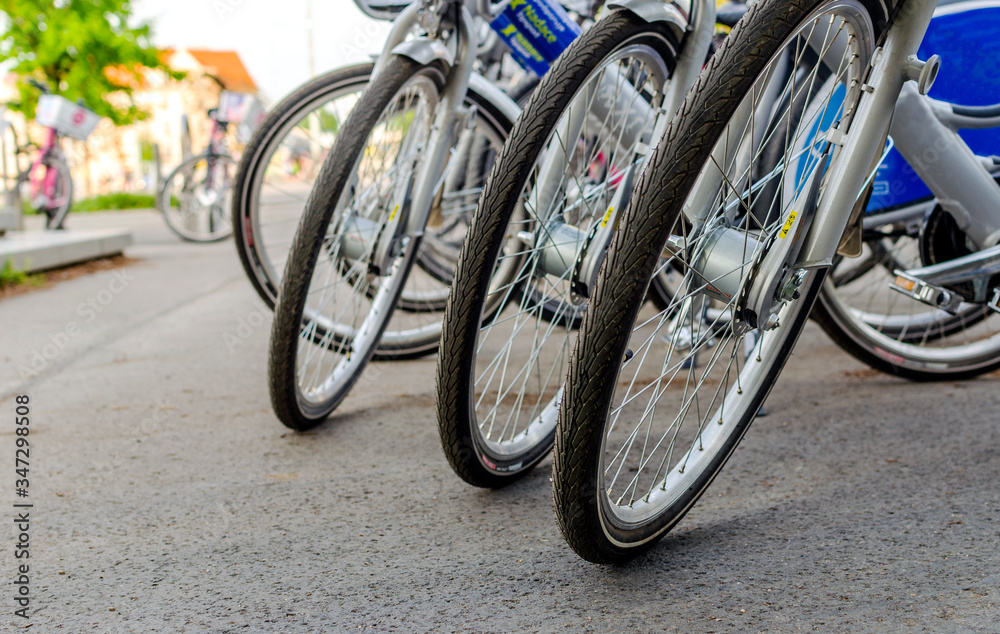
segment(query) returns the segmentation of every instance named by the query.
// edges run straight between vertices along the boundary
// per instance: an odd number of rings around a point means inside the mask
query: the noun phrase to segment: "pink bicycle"
[[[15,146],[19,164],[21,156],[31,157],[32,153],[37,152],[29,167],[17,174],[17,188],[25,211],[46,215],[46,228],[52,230],[62,229],[72,203],[73,184],[67,160],[60,147],[60,137],[67,136],[84,141],[100,120],[99,116],[84,107],[52,94],[46,86],[31,79],[30,84],[42,91],[36,112],[36,122],[47,128],[45,142],[40,146],[31,142]]]

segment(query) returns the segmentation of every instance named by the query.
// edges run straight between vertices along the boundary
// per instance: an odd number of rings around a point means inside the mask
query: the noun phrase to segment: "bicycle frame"
[[[776,241],[768,249],[746,295],[746,314],[755,316],[746,325],[770,330],[777,325],[776,312],[787,297],[793,296],[809,270],[830,267],[849,227],[858,222],[854,236],[860,238],[860,215],[867,190],[885,148],[885,138],[891,133],[902,156],[909,162],[944,207],[979,248],[993,246],[1000,238],[1000,193],[982,158],[976,157],[953,129],[958,122],[969,123],[970,117],[946,116],[947,108],[924,97],[911,80],[928,91],[937,68],[917,59],[916,54],[937,5],[926,0],[904,0],[880,47],[871,48],[875,43],[860,42],[856,45],[869,47],[871,62],[863,77],[847,77],[844,85],[856,85],[849,97],[855,105],[852,126],[846,134],[836,128],[821,133],[835,160],[831,171],[814,170],[808,181],[796,187],[795,200],[786,200],[783,208],[800,210],[798,214],[790,213],[781,233],[793,239]],[[1000,272],[1000,263],[992,249],[961,262],[940,264],[931,270],[899,271],[901,289],[915,298],[948,310],[954,310],[963,299],[933,284],[931,280],[955,282],[955,268],[962,268],[961,281]],[[696,266],[706,277],[737,288],[743,273],[733,273],[728,281],[713,274],[723,270],[737,272],[747,268],[740,255],[722,249],[700,258]],[[719,178],[702,177],[693,189],[684,212],[695,227],[699,225],[724,184]],[[745,101],[733,118],[735,129],[762,131],[773,99],[764,98],[762,108]],[[747,153],[759,143],[756,134],[752,142],[717,147],[713,159],[719,165],[748,165],[749,157],[736,155],[730,146]],[[933,147],[946,159],[931,165],[919,158],[925,147]],[[809,44],[827,51],[840,45],[835,41]],[[772,68],[771,77],[782,78],[781,60]],[[752,232],[728,228],[757,244]],[[984,116],[973,122],[984,126],[997,120]],[[974,300],[985,302],[988,289],[981,288]],[[815,203],[821,179],[826,180],[823,196]]]
[[[208,163],[207,168],[206,187],[210,189],[213,187],[214,166],[215,164],[214,157],[218,155],[226,154],[226,147],[225,136],[227,127],[226,124],[221,124],[218,120],[213,118],[213,124],[208,147],[204,153]]]
[[[848,152],[831,178],[829,187],[836,193],[819,207],[817,232],[810,234],[804,257],[795,265],[805,268],[824,263],[837,228],[850,220],[844,217],[847,193],[858,181],[858,166],[869,155],[876,156],[881,149],[864,143],[865,131],[877,137],[875,130],[888,128],[898,150],[935,196],[934,204],[941,204],[979,252],[950,261],[906,271],[895,271],[896,280],[890,287],[922,302],[955,314],[963,300],[983,304],[1000,312],[1000,289],[989,288],[991,279],[1000,270],[1000,191],[989,168],[995,168],[993,161],[977,157],[956,132],[961,128],[1000,126],[1000,118],[993,108],[959,109],[921,94],[910,80],[916,80],[919,65],[914,55],[933,14],[936,4],[922,0],[911,0],[902,9],[888,36],[883,57],[876,60],[872,77],[889,77],[878,84],[862,107],[868,106],[867,116],[862,120],[863,130],[852,134],[843,151]],[[955,286],[971,281],[971,297],[954,291]],[[922,159],[922,154],[929,147],[938,155],[933,163]],[[918,213],[927,210],[928,203],[914,208]],[[892,108],[885,105],[892,98]]]
[[[449,0],[439,12],[430,1],[422,0],[409,5],[394,21],[385,45],[372,74],[377,74],[391,56],[400,55],[423,64],[438,62],[446,66],[448,79],[435,110],[426,149],[419,165],[413,166],[416,177],[397,189],[390,204],[394,211],[380,232],[373,250],[373,269],[387,270],[402,244],[418,240],[422,237],[430,215],[433,197],[445,175],[450,152],[458,139],[460,147],[456,148],[456,156],[464,156],[471,137],[464,128],[472,113],[462,105],[471,84],[513,121],[517,118],[521,109],[504,93],[473,71],[479,50],[471,1]],[[350,249],[350,243],[364,243],[373,238],[361,219],[351,219],[353,227],[346,236],[344,247]],[[434,15],[440,18],[453,7],[457,10],[457,18],[445,38],[439,37],[443,29],[433,27]],[[428,36],[406,39],[415,25],[427,26]]]
[[[577,278],[571,280],[578,294],[588,297],[617,224],[617,217],[627,206],[637,177],[645,165],[650,149],[657,145],[670,120],[695,82],[708,55],[715,26],[716,6],[713,0],[701,0],[693,7],[690,22],[672,5],[656,0],[625,0],[608,4],[609,10],[625,10],[648,22],[664,21],[670,24],[679,36],[680,50],[676,65],[658,111],[654,113],[616,70],[604,73],[599,85],[582,92],[568,108],[569,116],[556,134],[563,139],[578,138],[588,114],[604,120],[612,113],[625,113],[620,142],[624,147],[637,147],[637,156],[632,164],[620,167],[623,174],[616,183],[609,207],[599,229],[590,236],[561,222],[550,226],[548,210],[556,193],[549,185],[558,181],[568,167],[567,156],[555,147],[542,159],[536,186],[539,190],[530,194],[528,198],[535,201],[535,211],[540,223],[533,240],[537,243],[546,242],[545,252],[553,251],[552,257],[544,257],[540,267],[547,273],[562,278],[574,273]],[[655,122],[651,128],[646,125],[651,119]],[[575,264],[582,257],[580,265]]]
[[[47,128],[45,144],[40,148],[38,156],[27,171],[30,188],[30,196],[33,201],[41,194],[50,205],[60,206],[64,201],[54,199],[56,180],[58,176],[58,171],[44,162],[47,158],[58,151],[58,144],[59,134],[54,128]],[[44,167],[44,175],[36,176],[40,167]]]

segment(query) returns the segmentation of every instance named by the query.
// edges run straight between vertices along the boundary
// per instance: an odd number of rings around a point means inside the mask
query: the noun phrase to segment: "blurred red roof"
[[[192,49],[187,48],[178,50],[170,49],[164,51],[165,58],[173,66],[171,62],[174,55],[183,51],[192,56],[198,64],[204,68],[204,72],[216,78],[222,85],[224,89],[239,92],[256,93],[258,89],[236,51],[216,51],[204,49]]]

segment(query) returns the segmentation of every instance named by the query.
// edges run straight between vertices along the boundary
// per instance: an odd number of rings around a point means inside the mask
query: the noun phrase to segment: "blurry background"
[[[197,153],[207,145],[211,130],[208,110],[217,106],[223,90],[254,95],[265,110],[311,77],[346,64],[366,61],[379,51],[391,25],[366,18],[351,0],[289,0],[278,3],[260,0],[141,0],[131,3],[130,26],[150,25],[149,45],[158,50],[165,68],[141,70],[136,78],[122,72],[120,81],[131,86],[133,103],[146,114],[140,119],[122,126],[105,117],[85,142],[64,138],[61,145],[68,158],[74,183],[74,200],[112,194],[151,194],[157,190],[159,179],[193,152]],[[25,97],[11,59],[0,64],[0,103],[14,103]],[[46,130],[17,113],[7,112],[4,118],[13,128],[21,144],[28,138],[40,144]],[[28,15],[47,4],[22,0],[23,6],[13,7],[9,15]],[[235,149],[249,138],[249,131],[233,128],[231,135]],[[73,101],[82,95],[73,93],[76,87],[72,81],[58,90]],[[119,106],[128,102],[126,95],[117,95],[107,100]],[[15,163],[12,142],[4,147],[10,165]],[[94,96],[83,95],[81,101],[94,110]],[[181,79],[169,77],[167,70],[185,73]]]
[[[162,48],[179,47],[236,51],[259,87],[266,104],[276,101],[310,77],[310,65],[318,74],[348,63],[364,61],[380,51],[390,24],[369,19],[349,0],[189,0],[139,0],[132,5],[136,20],[154,22],[153,43]],[[310,63],[310,38],[312,43],[312,63]]]

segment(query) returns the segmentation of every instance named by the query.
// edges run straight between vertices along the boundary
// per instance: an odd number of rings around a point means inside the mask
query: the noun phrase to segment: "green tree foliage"
[[[142,68],[164,70],[171,78],[180,79],[184,74],[171,71],[165,67],[159,53],[149,42],[150,26],[145,23],[133,28],[129,23],[132,9],[129,0],[0,0],[0,8],[4,18],[0,26],[0,61],[10,61],[12,72],[19,76],[20,103],[10,106],[33,119],[40,91],[26,82],[31,78],[47,83],[53,92],[73,101],[80,100],[99,115],[110,118],[116,125],[124,125],[149,116],[130,99],[134,88],[141,84]],[[116,99],[111,95],[122,95],[126,99]]]

